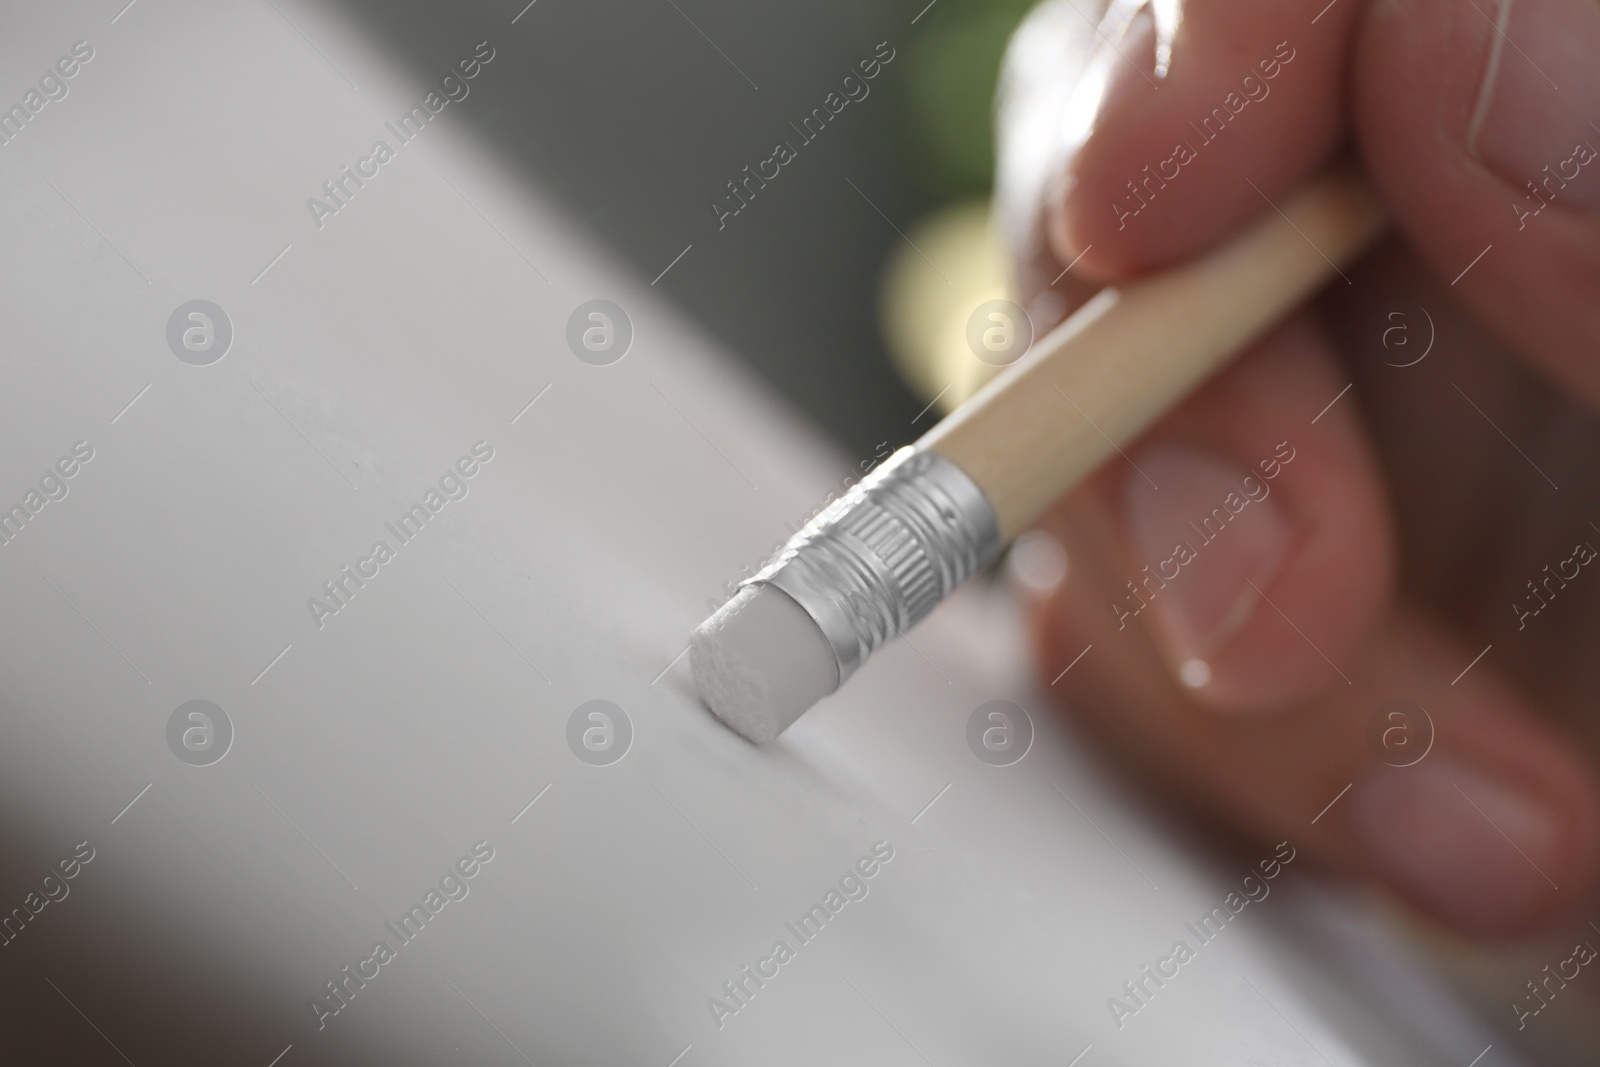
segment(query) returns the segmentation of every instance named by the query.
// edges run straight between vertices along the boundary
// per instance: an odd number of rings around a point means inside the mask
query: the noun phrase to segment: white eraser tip
[[[773,740],[818,700],[837,689],[838,665],[818,625],[788,594],[767,583],[746,586],[696,629],[690,641],[690,662],[701,699],[725,724],[747,739],[759,743]]]

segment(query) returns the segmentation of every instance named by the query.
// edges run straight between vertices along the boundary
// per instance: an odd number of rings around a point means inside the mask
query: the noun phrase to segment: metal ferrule
[[[934,452],[904,447],[800,530],[762,570],[743,584],[768,583],[787,593],[815,620],[833,651],[841,686],[890,636],[902,633],[920,621],[964,580],[998,556],[1001,538],[995,511],[979,487],[952,462]]]

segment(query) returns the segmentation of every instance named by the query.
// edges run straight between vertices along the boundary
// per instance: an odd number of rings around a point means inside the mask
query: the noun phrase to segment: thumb
[[[1600,366],[1590,355],[1600,341],[1600,305],[1592,297],[1600,286],[1600,63],[1600,4],[1592,0],[1374,0],[1357,34],[1353,112],[1366,165],[1403,229],[1438,273],[1484,320],[1523,354],[1594,405],[1600,405]]]

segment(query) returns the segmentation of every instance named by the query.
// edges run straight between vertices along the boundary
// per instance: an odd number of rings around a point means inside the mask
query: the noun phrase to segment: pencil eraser
[[[724,723],[752,742],[772,741],[812,705],[838,687],[838,664],[818,625],[794,599],[780,589],[764,582],[744,587],[695,630],[690,643],[691,665],[701,699]]]

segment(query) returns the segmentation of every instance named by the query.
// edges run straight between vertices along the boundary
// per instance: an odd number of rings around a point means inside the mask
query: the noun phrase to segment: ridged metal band
[[[769,583],[790,595],[817,624],[834,652],[840,685],[887,639],[914,626],[962,582],[999,555],[1000,533],[994,509],[979,487],[952,462],[934,452],[905,447],[802,528],[762,570],[743,584]]]

